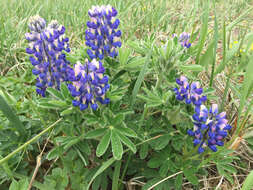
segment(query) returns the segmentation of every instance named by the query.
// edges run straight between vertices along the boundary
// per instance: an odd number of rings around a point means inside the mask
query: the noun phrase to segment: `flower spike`
[[[67,74],[70,69],[69,63],[66,59],[63,51],[70,52],[68,42],[68,38],[64,37],[65,28],[56,21],[52,21],[47,27],[46,22],[43,18],[37,15],[30,18],[28,26],[32,32],[24,34],[26,38],[29,42],[29,47],[25,49],[27,53],[31,55],[29,59],[34,68],[32,71],[33,74],[37,76],[37,80],[36,87],[37,87],[36,92],[45,98],[46,87],[52,87],[59,90],[60,88],[60,83],[64,81],[68,81],[68,76]]]
[[[186,100],[185,101],[186,104],[190,104],[192,103],[196,106],[200,106],[202,103],[206,101],[206,96],[202,95],[203,91],[203,90],[201,87],[199,82],[193,82],[190,84],[188,83],[188,79],[184,76],[180,76],[180,78],[178,78],[177,77],[176,82],[179,86],[178,88],[174,88],[174,91],[176,95],[176,99],[180,101]]]
[[[84,64],[79,63],[78,61],[76,65],[75,63],[74,69],[70,72],[70,79],[73,83],[68,85],[68,88],[75,100],[72,102],[74,106],[79,106],[80,110],[84,110],[88,108],[89,104],[93,110],[97,110],[98,106],[97,102],[100,102],[102,104],[107,104],[111,101],[107,98],[105,98],[105,94],[109,88],[108,80],[108,76],[104,76],[103,73],[104,75],[105,70],[101,62],[94,59],[90,62],[87,58]]]
[[[224,144],[223,139],[227,136],[228,132],[232,127],[228,124],[228,120],[226,118],[226,112],[218,113],[218,105],[216,104],[212,104],[211,108],[209,110],[203,105],[200,106],[195,108],[195,112],[197,112],[193,115],[194,125],[194,129],[192,130],[188,130],[189,135],[194,137],[195,138],[193,142],[195,146],[199,145],[198,152],[200,153],[204,152],[205,148],[208,147],[213,151],[216,152],[217,150],[217,146],[223,146]]]
[[[100,6],[92,6],[92,7],[88,12],[90,19],[91,20],[87,22],[87,27],[88,27],[85,33],[86,45],[91,48],[87,50],[87,53],[91,59],[98,58],[99,58],[101,61],[104,57],[109,56],[113,58],[117,56],[118,54],[117,47],[121,47],[121,43],[120,39],[121,35],[121,31],[117,29],[120,23],[119,19],[115,19],[117,12],[115,8],[114,8],[110,5],[104,5]]]

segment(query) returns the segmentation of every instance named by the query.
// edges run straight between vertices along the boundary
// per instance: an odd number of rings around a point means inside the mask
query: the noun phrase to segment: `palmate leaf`
[[[146,88],[142,88],[142,90],[147,94],[145,95],[137,95],[137,97],[145,101],[146,102],[148,107],[155,107],[163,104],[164,102],[163,98],[160,96],[156,90],[157,89],[154,89],[153,87],[152,92]]]

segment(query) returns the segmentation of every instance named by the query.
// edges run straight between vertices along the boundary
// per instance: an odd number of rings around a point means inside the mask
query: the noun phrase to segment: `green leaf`
[[[25,128],[21,121],[20,121],[18,116],[13,112],[11,108],[0,94],[0,109],[3,113],[8,119],[12,124],[14,128],[18,131],[20,136],[24,136],[26,134],[25,132]]]
[[[86,189],[87,190],[89,190],[89,188],[92,183],[97,176],[104,172],[104,170],[106,170],[110,165],[114,163],[115,159],[113,157],[111,158],[102,164],[102,165],[92,177]]]
[[[74,113],[75,109],[74,111],[73,107],[70,107],[66,109],[59,114],[62,116],[68,115]]]
[[[221,167],[231,173],[237,173],[237,171],[233,166],[226,164],[218,164],[220,168]]]
[[[223,167],[221,166],[223,165],[218,164],[217,167],[219,174],[223,176],[228,180],[229,180],[230,183],[233,184],[233,179],[229,173],[225,171]]]
[[[64,101],[56,100],[52,100],[48,102],[49,104],[59,107],[63,107],[67,106],[67,103]]]
[[[233,27],[237,24],[244,20],[246,17],[247,19],[248,14],[251,13],[251,12],[253,8],[252,7],[248,9],[249,10],[244,11],[244,13],[239,16],[232,22],[227,26],[227,30],[232,30]]]
[[[145,143],[143,145],[142,143],[139,154],[141,159],[145,159],[148,154],[148,145],[149,144]]]
[[[178,65],[178,68],[182,70],[183,71],[199,71],[199,72],[204,70],[204,67],[200,65]]]
[[[64,83],[61,83],[60,89],[61,91],[61,93],[65,100],[66,99],[69,97],[70,93],[67,87]]]
[[[56,146],[58,147],[54,147],[52,150],[51,149],[47,155],[47,159],[50,160],[54,159],[59,156],[62,155],[63,151],[63,147],[59,146]]]
[[[196,61],[197,65],[199,63],[199,59],[201,54],[201,52],[203,49],[206,37],[207,37],[208,27],[209,10],[209,1],[208,1],[205,3],[204,14],[202,18],[202,24],[200,33],[200,37],[198,45],[198,49],[196,57]]]
[[[15,179],[13,179],[11,184],[9,190],[27,190],[27,189],[29,185],[28,179],[26,178],[24,179],[22,179],[17,182]]]
[[[120,133],[117,133],[117,134],[122,142],[134,153],[136,153],[137,149],[136,151],[136,146],[134,145],[130,139]]]
[[[99,190],[100,184],[101,184],[102,176],[103,175],[99,175],[94,181],[92,185],[92,190]]]
[[[250,33],[246,35],[247,44],[246,51],[250,51],[248,50],[250,49],[252,44],[253,44],[253,32]]]
[[[242,190],[249,190],[253,189],[253,170],[252,170],[247,177],[244,182],[242,188]]]
[[[111,130],[108,130],[101,140],[97,147],[96,151],[96,155],[99,157],[103,155],[107,149],[109,145],[111,137]]]
[[[253,83],[253,74],[252,76],[253,68],[253,56],[251,56],[247,67],[246,72],[244,76],[244,81],[242,87],[242,93],[241,93],[239,109],[238,114],[238,120],[237,122],[239,125],[236,130],[236,134],[238,134],[239,133],[242,126],[243,126],[243,122],[240,121],[241,114],[245,105],[247,102],[248,95],[251,94],[250,89],[252,88],[250,88]]]
[[[190,168],[191,169],[187,169],[183,170],[183,172],[188,181],[190,182],[194,185],[198,185],[198,179],[195,175],[194,169]]]
[[[13,179],[11,184],[9,188],[9,190],[19,190],[19,186],[18,182],[14,179]]]
[[[47,87],[47,92],[54,97],[61,100],[64,100],[64,98],[59,90],[57,90],[53,88],[49,87],[48,89]]]
[[[130,99],[132,107],[134,105],[136,98],[138,92],[144,79],[145,74],[148,67],[148,66],[150,59],[151,53],[149,53],[149,54],[146,58],[146,62],[144,66],[142,68],[139,74],[133,89],[131,99]]]
[[[175,182],[175,187],[177,190],[182,189],[183,175],[184,174],[181,174],[177,175]]]
[[[98,129],[97,129],[90,131],[85,134],[85,138],[88,139],[94,139],[95,138],[103,135],[107,129],[108,128],[100,128]]]
[[[128,43],[128,47],[129,46],[133,49],[138,53],[142,55],[145,55],[145,50],[141,47],[140,47],[138,42],[130,41],[128,41],[127,45]]]
[[[137,135],[132,129],[125,127],[121,126],[123,127],[118,128],[120,127],[115,128],[114,130],[115,130],[120,133],[127,136],[132,137],[137,137]]]
[[[215,94],[213,93],[215,93],[215,89],[213,88],[209,88],[205,90],[204,89],[203,95]]]
[[[135,57],[129,61],[128,64],[125,64],[123,69],[128,70],[135,70],[133,71],[140,70],[142,68],[145,63],[146,59],[145,57]]]
[[[131,50],[128,48],[120,48],[119,51],[119,59],[120,65],[126,65],[126,64],[128,60],[129,54],[130,56]]]
[[[147,167],[154,168],[158,168],[164,161],[165,160],[161,160],[160,157],[156,156],[154,157],[153,157],[149,160],[147,164],[149,166]]]
[[[46,109],[52,109],[56,110],[64,107],[60,106],[62,105],[53,104],[45,102],[40,102],[36,105],[38,105],[38,107]]]
[[[149,190],[152,186],[162,180],[160,179],[162,178],[155,177],[157,178],[154,178],[148,181],[142,188],[142,190]],[[164,184],[160,184],[156,186],[155,189],[156,190],[162,190],[161,186]]]
[[[159,170],[159,174],[163,177],[165,177],[167,174],[169,170],[170,164],[167,159],[165,162],[164,161]]]
[[[7,104],[14,105],[18,102],[17,101],[14,96],[13,96],[6,91],[2,90],[0,90],[0,96],[2,96],[5,100]]]
[[[212,63],[213,62],[214,50],[213,52],[214,46],[214,39],[209,45],[205,53],[204,53],[200,59],[200,65],[205,66],[205,67]]]
[[[115,165],[115,168],[113,174],[112,189],[113,190],[118,190],[118,186],[119,178],[120,173],[121,161],[117,161]]]
[[[113,118],[111,122],[113,126],[120,125],[122,122],[123,124],[124,118],[125,120],[125,115],[121,113],[118,114]]]
[[[113,130],[112,131],[111,140],[112,148],[113,156],[116,160],[120,160],[122,157],[123,152],[123,148],[119,137],[117,134],[118,133]]]
[[[164,135],[156,139],[155,138],[156,145],[155,146],[155,150],[160,150],[166,147],[171,139],[171,137],[168,133],[167,135]]]
[[[232,48],[228,51],[226,53],[226,58],[227,59],[223,60],[222,61],[217,68],[215,72],[215,76],[216,75],[224,70],[225,67],[228,62],[229,61],[233,58],[238,51],[240,46],[240,43],[236,43],[238,44],[233,44]]]

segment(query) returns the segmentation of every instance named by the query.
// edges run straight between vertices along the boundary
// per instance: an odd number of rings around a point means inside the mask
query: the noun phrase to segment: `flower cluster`
[[[90,19],[91,20],[87,22],[87,29],[85,32],[86,45],[92,49],[87,49],[87,53],[91,59],[98,58],[101,60],[106,56],[114,57],[118,56],[117,47],[121,47],[120,36],[121,38],[121,31],[117,29],[120,23],[119,19],[115,19],[117,12],[115,8],[114,8],[110,5],[105,5],[107,6],[101,5],[103,6],[92,6],[92,7],[88,12]]]
[[[190,38],[190,34],[185,32],[184,32],[182,33],[181,33],[178,39],[178,40],[180,43],[182,47],[189,48],[191,47],[191,43],[189,42]],[[173,34],[172,36],[173,38],[177,38],[177,34]]]
[[[108,76],[104,76],[103,73],[104,75],[105,70],[101,62],[94,59],[90,62],[89,62],[87,58],[84,65],[79,62],[74,66],[74,70],[71,71],[70,76],[70,80],[73,83],[68,85],[69,91],[71,92],[72,96],[76,98],[73,102],[72,102],[74,106],[79,106],[81,111],[82,110],[86,109],[90,105],[93,110],[96,110],[98,108],[97,101],[98,101],[102,104],[107,104],[109,103],[109,99],[104,97],[106,92],[109,88],[108,80]]]
[[[69,62],[65,59],[65,55],[62,51],[70,52],[68,45],[68,38],[64,37],[65,28],[56,21],[52,21],[47,27],[46,25],[46,21],[42,18],[38,16],[33,16],[30,20],[28,25],[30,29],[31,33],[26,33],[26,38],[29,42],[29,48],[26,49],[26,52],[31,55],[29,59],[34,68],[32,71],[33,74],[37,76],[36,90],[41,96],[45,97],[46,87],[52,87],[56,89],[60,89],[60,83],[63,81],[68,81],[68,76],[67,74],[70,69]]]
[[[188,104],[192,103],[196,106],[200,106],[201,104],[207,100],[206,96],[202,95],[203,91],[204,90],[200,87],[200,83],[198,82],[193,82],[190,84],[188,83],[188,79],[184,76],[180,76],[180,78],[178,78],[177,77],[176,82],[179,86],[178,88],[174,88],[174,91],[176,95],[176,99],[180,101],[186,100],[185,101],[185,103]]]
[[[185,32],[184,32],[182,33],[181,33],[179,37],[179,41],[182,47],[186,47],[187,48],[191,47],[191,43],[189,42],[190,38],[190,34]]]
[[[226,113],[224,112],[218,113],[218,105],[216,104],[212,104],[211,108],[209,110],[203,105],[200,106],[195,108],[196,113],[193,115],[194,125],[194,129],[192,130],[188,130],[189,135],[194,137],[194,146],[195,146],[199,145],[198,150],[199,153],[203,153],[206,147],[208,146],[212,151],[216,152],[217,150],[217,145],[219,146],[223,146],[224,144],[223,140],[227,135],[227,131],[231,129],[231,127],[228,123],[228,121],[226,118]]]

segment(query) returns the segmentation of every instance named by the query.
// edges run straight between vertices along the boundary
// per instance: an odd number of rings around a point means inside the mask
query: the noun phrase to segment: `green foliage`
[[[109,77],[110,89],[106,95],[111,101],[109,105],[102,105],[95,111],[90,109],[82,111],[72,105],[73,98],[69,92],[67,84],[62,83],[59,91],[48,87],[45,99],[36,95],[34,84],[35,78],[31,73],[32,68],[24,51],[24,34],[27,30],[27,18],[37,13],[49,20],[56,19],[66,27],[66,33],[70,38],[71,53],[67,53],[66,58],[72,65],[87,58],[86,48],[84,44],[84,26],[88,16],[87,11],[95,2],[82,0],[42,1],[22,1],[17,2],[4,0],[0,3],[3,10],[0,14],[0,129],[0,189],[20,190],[27,189],[36,165],[36,158],[42,152],[41,165],[31,186],[40,190],[53,189],[97,190],[118,189],[126,189],[126,185],[133,183],[141,186],[142,190],[150,190],[151,186],[154,190],[182,189],[185,184],[191,189],[199,189],[203,187],[202,176],[208,177],[209,166],[232,185],[234,184],[233,174],[244,172],[234,165],[245,164],[229,149],[239,136],[247,140],[249,149],[253,152],[252,128],[251,119],[253,104],[252,96],[253,88],[253,52],[252,47],[253,35],[249,28],[253,23],[243,24],[243,20],[253,15],[248,1],[235,2],[230,1],[187,1],[182,2],[173,0],[144,0],[132,1],[128,0],[110,1],[98,0],[98,5],[111,3],[118,11],[123,38],[118,57],[114,59],[106,58],[103,62]],[[207,106],[214,102],[221,104],[221,112],[231,105],[236,108],[237,124],[234,123],[233,110],[228,110],[228,118],[234,129],[224,147],[219,147],[216,153],[208,151],[200,155],[193,145],[192,138],[187,135],[187,130],[193,128],[192,119],[195,107],[176,100],[173,89],[177,85],[174,80],[183,74],[191,81],[198,81],[203,84],[209,84],[209,88],[204,88],[204,93],[208,98]],[[192,32],[190,40],[192,45],[189,49],[183,48],[177,38],[172,38],[173,33],[179,34],[184,31]],[[252,187],[252,171],[244,182],[243,189],[247,190]],[[215,85],[224,76],[224,90],[221,97],[217,95],[221,89]],[[225,17],[224,9],[229,10]]]
[[[252,170],[245,180],[242,187],[242,190],[248,190],[252,189],[253,185],[253,172]]]

